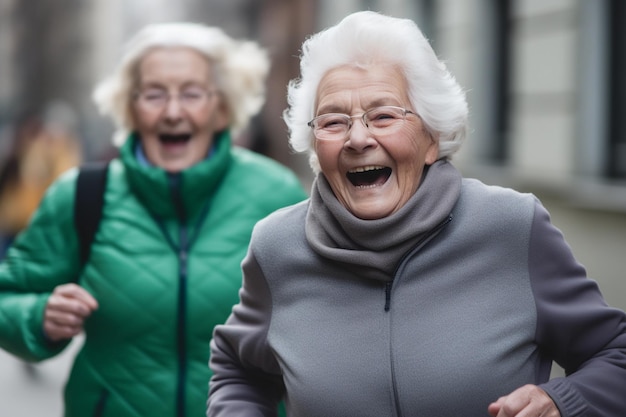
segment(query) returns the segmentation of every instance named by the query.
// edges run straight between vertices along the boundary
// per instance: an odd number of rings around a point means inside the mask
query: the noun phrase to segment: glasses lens
[[[138,96],[138,100],[141,105],[146,108],[151,109],[157,109],[163,107],[167,102],[168,98],[168,94],[165,90],[159,89],[147,89],[139,92]]]
[[[392,106],[384,106],[380,107],[374,108],[365,113],[364,116],[365,121],[371,133],[376,134],[382,134],[389,133],[400,127],[405,118],[406,113],[404,109]]]
[[[342,114],[329,113],[329,114],[322,115],[315,118],[312,123],[315,136],[320,139],[343,139],[343,138],[349,129],[351,122],[349,116]]]
[[[197,108],[205,104],[208,98],[210,93],[205,90],[200,88],[195,87],[193,88],[189,88],[182,91],[179,96],[179,100],[181,105],[189,109]]]
[[[213,93],[199,87],[191,87],[183,90],[175,96],[171,96],[165,89],[151,88],[140,91],[137,96],[139,104],[144,108],[148,110],[162,110],[171,99],[178,100],[178,103],[183,107],[187,109],[195,109],[204,105]]]

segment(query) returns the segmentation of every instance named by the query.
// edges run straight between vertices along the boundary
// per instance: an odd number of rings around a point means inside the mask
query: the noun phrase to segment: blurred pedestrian
[[[243,129],[263,105],[269,62],[265,51],[254,42],[234,40],[217,28],[188,23],[166,23],[146,26],[131,39],[116,71],[96,87],[94,98],[101,111],[113,118],[118,128],[114,139],[120,155],[109,163],[103,215],[86,265],[81,269],[73,213],[77,170],[72,170],[52,185],[28,228],[18,237],[0,268],[0,346],[17,356],[38,362],[61,352],[75,336],[84,331],[84,344],[76,358],[65,389],[65,416],[108,416],[143,417],[156,415],[186,417],[205,415],[209,377],[209,345],[214,325],[224,322],[236,300],[241,281],[240,263],[246,252],[253,224],[273,211],[307,197],[297,177],[283,165],[250,151],[232,146],[232,137]]]
[[[626,417],[626,317],[623,311],[608,307],[596,283],[588,278],[559,231],[551,224],[548,212],[534,196],[464,178],[449,160],[465,138],[468,110],[464,93],[413,21],[358,11],[330,28],[309,38],[302,47],[301,79],[289,85],[289,108],[285,114],[293,149],[308,152],[315,177],[310,200],[272,214],[256,225],[243,267],[244,275],[240,301],[226,323],[215,328],[210,365],[213,370],[207,416],[273,416],[274,404],[285,394],[288,415],[314,417],[340,416],[517,417]],[[553,361],[564,367],[567,376],[549,380]]]
[[[57,102],[47,107],[43,115],[36,112],[26,112],[20,116],[11,130],[9,139],[11,142],[6,157],[1,161],[0,174],[0,258],[2,258],[16,235],[25,228],[48,187],[63,172],[78,165],[82,159],[80,142],[76,135],[70,110]]]

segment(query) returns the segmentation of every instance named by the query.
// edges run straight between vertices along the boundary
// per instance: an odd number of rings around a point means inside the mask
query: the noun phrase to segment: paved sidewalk
[[[66,350],[56,357],[37,364],[27,364],[11,355],[0,349],[0,417],[60,417],[62,412],[62,390],[70,370],[71,363],[76,352],[82,342],[82,338],[77,338]]]

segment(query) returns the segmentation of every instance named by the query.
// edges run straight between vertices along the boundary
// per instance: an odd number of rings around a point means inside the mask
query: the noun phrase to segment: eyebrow
[[[318,107],[316,114],[318,115],[322,114],[335,113],[345,113],[345,109],[342,107],[334,103],[332,103],[319,108]]]
[[[158,81],[150,81],[140,84],[141,88],[169,90],[169,86],[166,85]],[[177,86],[171,86],[176,89],[181,90],[192,87],[205,88],[209,87],[203,84],[205,83],[200,83],[196,81],[187,81]]]
[[[396,101],[395,98],[387,97],[380,97],[382,98],[377,98],[367,103],[365,110],[366,111],[373,108],[383,106],[402,106],[401,103]],[[349,114],[345,111],[345,107],[332,103],[319,108],[318,109],[316,115],[320,115],[325,114],[332,113]]]

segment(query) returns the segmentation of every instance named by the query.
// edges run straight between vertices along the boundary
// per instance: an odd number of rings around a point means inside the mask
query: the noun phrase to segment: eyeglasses
[[[214,91],[195,86],[185,88],[177,94],[173,95],[163,88],[148,88],[144,90],[140,90],[135,93],[135,97],[139,105],[145,109],[151,111],[159,111],[163,110],[171,99],[177,99],[180,105],[187,110],[195,110],[204,106],[213,95]]]
[[[341,140],[345,139],[353,124],[353,118],[360,118],[371,134],[376,135],[384,135],[392,133],[398,130],[404,122],[407,114],[417,114],[407,109],[395,106],[379,106],[371,109],[360,115],[351,116],[343,113],[330,113],[319,115],[306,124],[311,127],[316,138],[322,140]]]

